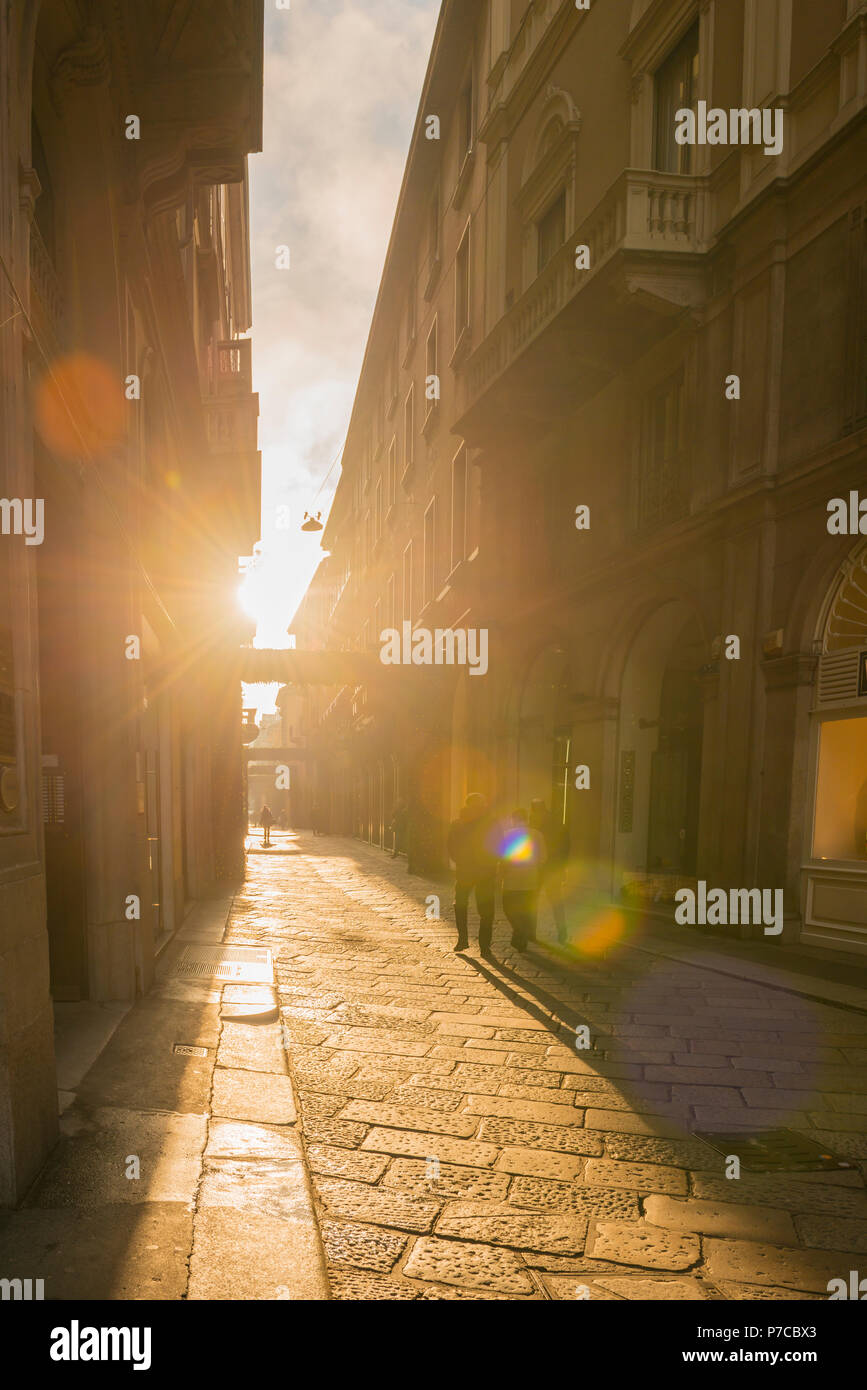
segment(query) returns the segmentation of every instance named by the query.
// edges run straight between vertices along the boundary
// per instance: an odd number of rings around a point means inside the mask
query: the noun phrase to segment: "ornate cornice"
[[[762,667],[767,689],[781,689],[812,685],[814,681],[818,656],[797,651],[780,657],[762,657]]]
[[[50,84],[52,99],[59,113],[62,109],[65,88],[72,86],[98,87],[107,85],[111,77],[111,66],[109,52],[102,29],[95,25],[87,25],[80,38],[59,53],[51,69]]]

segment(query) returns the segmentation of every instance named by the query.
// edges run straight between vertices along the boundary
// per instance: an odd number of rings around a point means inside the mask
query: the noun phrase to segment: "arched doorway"
[[[851,555],[830,586],[816,636],[819,653],[814,689],[805,824],[805,855],[802,869],[804,941],[839,949],[867,952],[867,546],[862,546]]]
[[[695,615],[685,602],[673,601],[656,610],[633,641],[621,681],[618,747],[618,790],[615,833],[615,863],[622,876],[621,884],[635,889],[647,881],[655,898],[671,898],[679,880],[696,875],[703,713],[699,673],[704,661],[704,641]]]

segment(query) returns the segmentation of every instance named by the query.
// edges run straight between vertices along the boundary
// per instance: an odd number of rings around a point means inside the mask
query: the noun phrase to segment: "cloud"
[[[321,555],[316,536],[273,536],[273,511],[278,501],[294,506],[298,525],[344,439],[375,301],[439,7],[439,0],[295,0],[288,11],[266,2],[263,153],[251,158],[254,384],[260,395],[260,446],[263,451],[263,544],[259,570],[272,611],[269,632],[273,635],[276,610],[285,594],[285,621],[290,618]],[[291,269],[277,270],[274,251],[281,243],[290,246]],[[336,468],[315,505],[325,511],[339,474]]]

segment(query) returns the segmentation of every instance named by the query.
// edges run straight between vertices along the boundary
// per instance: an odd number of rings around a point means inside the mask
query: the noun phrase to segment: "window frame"
[[[676,109],[696,109],[700,80],[699,64],[700,46],[699,22],[697,18],[654,68],[652,86],[653,98],[651,166],[655,172],[676,175],[689,175],[695,172],[696,150],[689,144],[677,145],[674,140],[673,116]],[[689,53],[691,56],[685,66],[687,81],[686,97],[670,98],[668,114],[672,129],[662,130],[664,115],[661,101],[660,83],[664,76],[674,79],[674,70],[678,61],[683,61]],[[665,156],[674,155],[677,167],[673,168],[663,166],[661,147],[663,137],[666,147]],[[672,73],[665,73],[667,68],[672,68]]]
[[[439,592],[437,556],[437,497],[433,496],[427,506],[423,515],[422,538],[422,612],[435,600]]]
[[[469,467],[467,444],[462,443],[453,458],[451,470],[451,573],[455,571],[461,563],[467,559],[468,544],[467,527],[468,518],[467,514]],[[460,467],[464,481],[460,490],[462,495],[460,504],[461,518],[460,528],[456,527],[456,500],[458,496],[458,489],[456,485],[456,475]],[[456,544],[456,529],[461,531],[460,543]]]
[[[403,465],[401,483],[405,482],[415,464],[415,384],[413,380],[410,385],[404,401]]]

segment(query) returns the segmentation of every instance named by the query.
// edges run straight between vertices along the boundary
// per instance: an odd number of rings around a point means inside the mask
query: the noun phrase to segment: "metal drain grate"
[[[695,1132],[695,1137],[700,1139],[725,1156],[734,1155],[738,1157],[743,1170],[749,1172],[783,1172],[839,1170],[852,1168],[853,1164],[830,1154],[824,1146],[789,1129],[771,1131]]]
[[[238,946],[216,946],[188,944],[175,966],[174,975],[190,979],[216,979],[269,984],[273,983],[273,961],[270,949]]]

